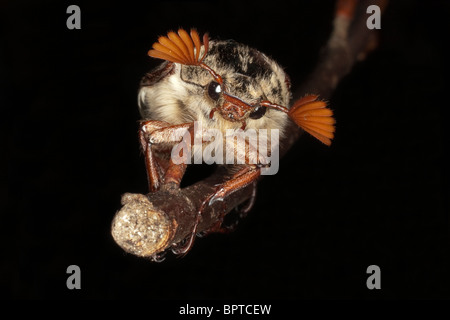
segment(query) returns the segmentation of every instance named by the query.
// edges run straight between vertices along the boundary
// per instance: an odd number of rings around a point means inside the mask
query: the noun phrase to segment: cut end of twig
[[[174,236],[172,222],[164,213],[155,208],[145,195],[137,194],[133,194],[127,193],[122,196],[122,203],[123,207],[116,214],[113,220],[111,232],[114,239],[119,246],[126,251],[135,255],[143,257],[150,257],[164,250],[171,242]]]

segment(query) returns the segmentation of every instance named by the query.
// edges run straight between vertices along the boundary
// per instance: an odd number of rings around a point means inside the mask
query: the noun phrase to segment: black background
[[[160,62],[145,55],[153,42],[169,30],[194,27],[214,38],[233,39],[257,48],[271,56],[284,66],[294,86],[302,83],[317,61],[319,51],[329,35],[333,13],[333,1],[275,2],[132,2],[110,3],[106,2],[10,1],[0,5],[1,41],[0,51],[1,155],[1,248],[0,281],[2,294],[16,298],[143,298],[153,299],[254,298],[450,298],[448,277],[449,237],[449,157],[444,153],[449,130],[444,112],[448,107],[447,78],[443,70],[450,12],[448,2],[392,1],[382,19],[379,48],[360,64],[343,80],[330,100],[337,118],[337,133],[333,146],[329,149],[305,135],[281,162],[279,174],[261,180],[256,206],[234,233],[198,239],[190,253],[181,259],[170,256],[161,264],[127,254],[115,244],[110,234],[110,225],[124,192],[143,193],[147,191],[145,169],[137,138],[137,88],[142,75]],[[81,30],[68,30],[66,9],[72,3],[81,7]],[[81,290],[68,290],[66,268],[73,263],[81,268]],[[381,267],[381,290],[368,290],[366,268],[373,264]]]

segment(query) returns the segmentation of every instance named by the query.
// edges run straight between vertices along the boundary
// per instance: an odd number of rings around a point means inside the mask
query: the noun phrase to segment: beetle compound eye
[[[259,119],[265,115],[266,111],[266,107],[260,106],[256,106],[258,107],[255,107],[254,111],[250,113],[249,117],[252,119],[256,120]]]
[[[209,97],[213,100],[216,101],[218,100],[222,91],[220,84],[215,81],[213,81],[208,85],[208,89],[207,87]]]

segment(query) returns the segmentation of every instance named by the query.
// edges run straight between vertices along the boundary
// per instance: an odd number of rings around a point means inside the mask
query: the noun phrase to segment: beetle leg
[[[173,163],[170,159],[169,165],[166,172],[165,171],[164,179],[164,183],[162,187],[165,188],[170,189],[176,187],[174,188],[179,188],[182,179],[186,170],[187,166],[185,163],[177,164]]]
[[[247,186],[253,183],[253,188],[251,197],[247,206],[244,207],[244,211],[240,213],[240,217],[244,217],[250,210],[254,203],[256,195],[256,186],[257,180],[260,175],[260,167],[255,165],[250,166],[246,166],[235,174],[231,179],[219,186],[215,193],[211,195],[209,200],[207,199],[204,203],[204,205],[207,200],[209,205],[211,205],[217,201],[222,201],[226,196]],[[236,228],[237,222],[233,225],[226,227],[222,227],[222,224],[226,214],[227,214],[225,208],[224,209],[219,216],[217,223],[208,230],[207,229],[206,233],[212,233],[216,232],[225,233],[232,231],[235,226]]]
[[[254,181],[252,187],[252,193],[250,197],[246,202],[244,206],[241,208],[236,207],[235,210],[237,211],[238,215],[234,222],[229,225],[224,226],[220,226],[214,230],[207,232],[203,233],[203,235],[207,235],[209,233],[228,233],[234,231],[238,225],[240,221],[246,217],[253,207],[256,201],[257,185],[257,181]]]
[[[156,123],[153,121],[145,121],[142,125],[139,131],[139,139],[141,146],[143,152],[145,157],[145,162],[148,181],[149,189],[150,192],[153,192],[159,189],[161,181],[160,176],[160,167],[158,164],[151,146],[151,144],[146,136],[146,132],[151,128],[148,128]]]
[[[247,216],[248,212],[250,212],[254,205],[256,200],[257,188],[257,181],[254,181],[253,184],[252,195],[243,207],[238,209],[239,217],[240,218],[244,218]]]
[[[152,120],[143,122],[139,131],[139,139],[145,156],[146,168],[150,193],[160,189],[161,185],[167,182],[175,183],[178,187],[184,174],[186,167],[184,163],[177,165],[170,161],[164,173],[158,160],[163,161],[162,159],[157,159],[152,146],[166,144],[170,145],[181,141],[184,135],[193,128],[193,123],[188,123],[177,125],[171,125],[165,122]],[[161,174],[164,174],[164,179],[161,179]]]
[[[256,165],[246,165],[228,180],[217,186],[215,191],[208,196],[201,204],[197,216],[196,221],[190,234],[183,242],[172,247],[172,252],[178,255],[184,256],[191,248],[194,242],[199,224],[203,213],[207,206],[211,206],[215,201],[222,201],[226,196],[243,188],[250,184],[255,183],[260,175],[260,167]],[[218,215],[217,223],[203,233],[207,234],[215,232],[229,232],[230,230],[221,227],[224,218],[227,213],[224,206],[222,212]]]

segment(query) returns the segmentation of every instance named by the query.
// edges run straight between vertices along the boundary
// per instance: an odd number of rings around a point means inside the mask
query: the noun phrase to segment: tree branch
[[[122,196],[122,208],[116,214],[112,223],[112,234],[117,244],[126,251],[139,256],[157,258],[159,254],[189,236],[197,219],[197,215],[200,207],[208,195],[214,192],[216,184],[224,181],[226,177],[226,171],[220,169],[210,177],[188,187],[180,189],[162,190],[145,195],[127,193]],[[298,98],[307,93],[317,93],[323,98],[329,98],[342,78],[349,73],[353,66],[359,58],[366,53],[366,49],[370,47],[375,31],[369,30],[366,25],[367,14],[366,9],[369,5],[374,4],[384,7],[385,1],[369,1],[339,0],[333,24],[333,31],[322,53],[318,65],[304,84],[294,91],[294,98]],[[217,222],[222,211],[228,212],[248,199],[252,193],[251,185],[225,197],[223,202],[219,201],[214,203],[203,211],[197,231],[199,232],[207,230]],[[287,129],[285,137],[281,142],[280,156],[284,155],[297,140],[301,132],[293,122]]]

